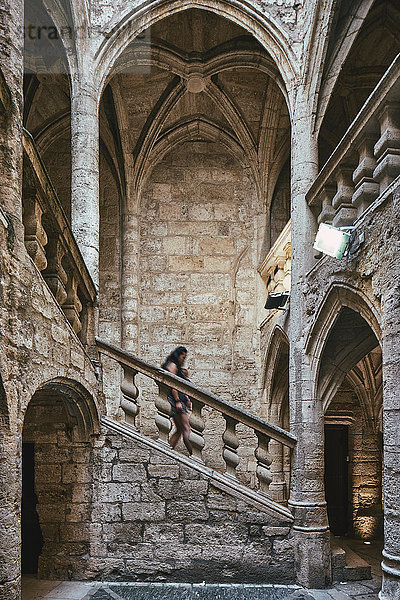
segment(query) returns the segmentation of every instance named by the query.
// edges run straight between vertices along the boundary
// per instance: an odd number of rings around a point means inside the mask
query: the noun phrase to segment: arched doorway
[[[67,380],[53,380],[40,387],[33,396],[25,413],[22,442],[22,516],[21,520],[22,538],[22,573],[37,575],[41,578],[51,578],[69,579],[83,571],[81,558],[87,553],[89,541],[88,526],[91,502],[91,436],[98,431],[98,418],[94,403],[81,385]]]
[[[370,325],[361,314],[346,306],[342,306],[327,337],[320,364],[318,385],[319,395],[323,402],[325,414],[325,492],[330,530],[336,536],[357,539],[369,543],[373,540],[381,540],[383,536],[382,483],[382,389],[381,380],[382,360],[379,342]]]

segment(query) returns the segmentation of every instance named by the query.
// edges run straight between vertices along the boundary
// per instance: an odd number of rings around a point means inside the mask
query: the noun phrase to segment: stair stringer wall
[[[90,556],[83,566],[82,576],[113,580],[140,580],[186,582],[223,582],[294,583],[294,562],[291,532],[291,519],[259,503],[252,497],[246,498],[239,485],[225,486],[222,475],[208,476],[206,468],[152,440],[140,439],[140,434],[135,434],[136,439],[128,438],[103,424],[101,441],[95,451]]]

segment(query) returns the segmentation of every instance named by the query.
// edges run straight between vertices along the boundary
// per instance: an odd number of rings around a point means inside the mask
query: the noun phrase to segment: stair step
[[[331,559],[333,572],[336,569],[343,569],[346,565],[346,553],[344,549],[340,546],[335,538],[331,536],[331,551],[332,557]]]
[[[371,571],[371,566],[346,544],[333,538],[331,541],[332,557],[332,572],[334,581],[356,581],[370,579],[372,578]]]

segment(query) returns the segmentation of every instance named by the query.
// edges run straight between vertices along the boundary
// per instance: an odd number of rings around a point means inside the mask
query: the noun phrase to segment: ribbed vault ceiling
[[[118,60],[109,79],[119,125],[122,130],[123,152],[133,158],[133,178],[138,190],[149,171],[156,163],[160,147],[164,152],[179,141],[206,139],[220,140],[235,156],[242,153],[242,163],[250,168],[259,189],[265,189],[267,183],[274,185],[268,178],[273,165],[277,176],[288,156],[289,148],[289,117],[278,72],[271,58],[254,39],[238,26],[209,12],[193,9],[172,16],[158,23],[128,47]]]

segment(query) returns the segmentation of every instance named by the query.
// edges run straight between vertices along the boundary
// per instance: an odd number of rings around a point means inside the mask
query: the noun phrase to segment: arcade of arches
[[[315,589],[357,574],[336,559],[334,537],[371,542],[383,552],[381,600],[396,600],[400,593],[400,290],[399,286],[400,126],[400,9],[396,0],[231,2],[224,0],[169,0],[149,3],[111,0],[0,0],[0,350],[0,512],[1,598],[19,600],[22,574],[35,573],[39,578],[292,583]],[[178,345],[187,346],[190,382],[174,382],[192,396],[192,457],[180,441],[175,451],[167,444],[171,425],[167,395],[173,380],[156,366]],[[347,253],[339,260],[312,249],[320,223],[352,231]],[[268,297],[291,295],[283,310],[264,308]]]

